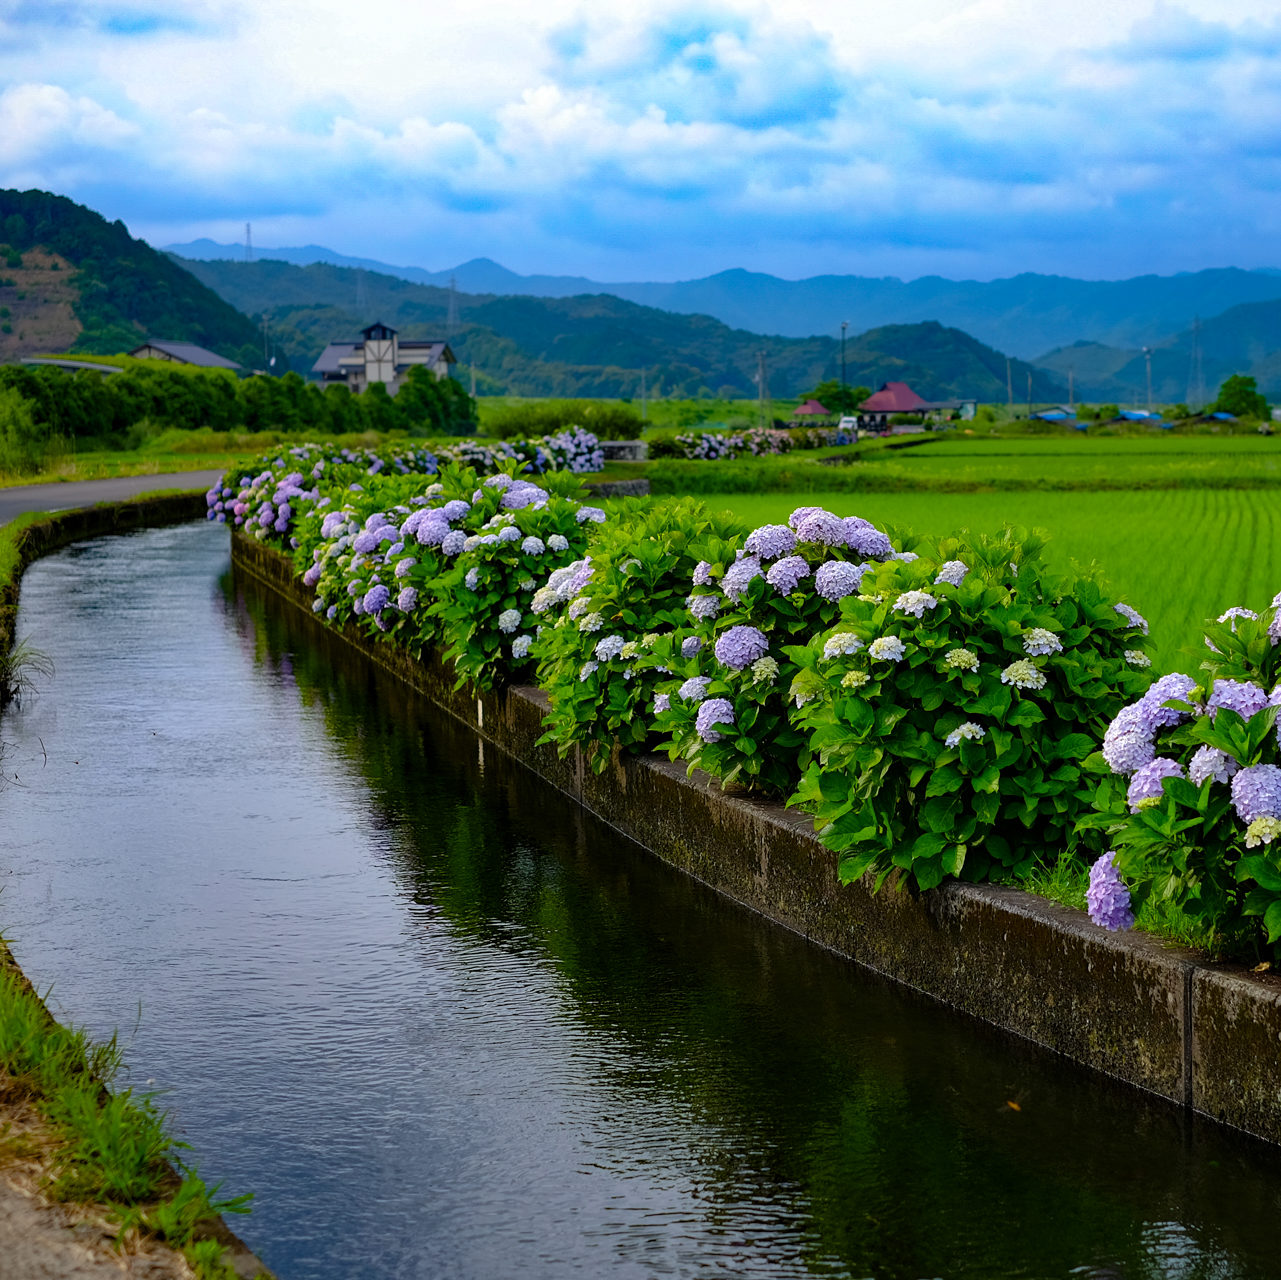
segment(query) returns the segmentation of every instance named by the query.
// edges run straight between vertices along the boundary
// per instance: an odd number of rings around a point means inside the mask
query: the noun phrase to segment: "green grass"
[[[104,1044],[93,1044],[83,1032],[56,1023],[2,948],[0,954],[0,1074],[9,1097],[29,1100],[52,1126],[57,1139],[53,1152],[54,1173],[45,1191],[56,1199],[101,1204],[118,1220],[121,1236],[139,1230],[164,1240],[183,1251],[199,1275],[218,1280],[229,1273],[218,1242],[198,1238],[205,1224],[223,1212],[247,1212],[247,1196],[223,1202],[188,1168],[177,1181],[168,1162],[177,1146],[169,1131],[167,1117],[156,1108],[153,1096],[108,1090],[123,1065],[115,1038]]]

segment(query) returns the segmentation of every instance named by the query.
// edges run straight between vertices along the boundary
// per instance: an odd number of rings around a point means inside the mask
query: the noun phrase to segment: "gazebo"
[[[794,412],[794,417],[811,416],[831,416],[831,412],[818,401],[814,399],[808,399],[796,408]]]

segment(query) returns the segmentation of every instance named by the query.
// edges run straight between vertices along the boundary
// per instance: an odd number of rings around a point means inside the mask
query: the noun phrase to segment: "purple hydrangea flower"
[[[852,564],[844,561],[827,561],[816,569],[814,580],[817,592],[829,601],[835,601],[857,592],[865,571],[865,566]]]
[[[1178,762],[1167,758],[1156,757],[1133,773],[1127,792],[1127,798],[1131,813],[1137,813],[1140,802],[1150,799],[1160,800],[1164,794],[1162,783],[1163,779],[1171,777],[1183,777],[1183,771]]]
[[[1110,851],[1101,856],[1092,866],[1086,898],[1090,918],[1095,924],[1111,931],[1127,930],[1133,926],[1134,920],[1129,891],[1124,884],[1115,865],[1115,853]]]
[[[690,596],[686,601],[690,614],[696,619],[703,620],[714,618],[720,610],[720,600],[713,595]]]
[[[660,693],[655,696],[653,707],[654,714],[659,714],[670,710],[670,695],[666,693]]]
[[[464,517],[471,510],[471,504],[465,500],[455,499],[446,503],[438,510],[447,522],[452,523]]]
[[[806,516],[796,527],[796,536],[799,541],[837,547],[848,546],[848,536],[844,520],[824,510],[819,509]]]
[[[607,517],[605,512],[597,507],[584,506],[579,508],[575,515],[576,521],[580,524],[587,522],[602,523],[606,521]]]
[[[365,595],[363,601],[363,611],[369,613],[378,613],[386,607],[390,596],[389,588],[381,584],[372,587]]]
[[[752,626],[740,625],[730,628],[717,639],[714,650],[717,660],[734,670],[742,670],[767,653],[769,645],[767,637],[758,629]]]
[[[683,658],[690,658],[696,655],[703,648],[703,642],[699,637],[691,636],[686,638],[682,641],[681,648],[681,654]]]
[[[418,592],[413,586],[405,586],[398,594],[396,600],[396,607],[403,612],[411,612],[416,605]]]
[[[713,698],[702,703],[697,711],[695,729],[704,742],[713,743],[721,740],[722,736],[713,726],[720,724],[732,727],[734,723],[734,710],[731,702],[724,698]]]
[[[378,547],[380,540],[376,532],[365,530],[357,535],[351,544],[354,551],[362,554],[371,552]]]
[[[460,554],[464,548],[467,536],[463,530],[452,530],[445,536],[440,545],[441,552],[448,556]]]
[[[730,599],[736,602],[741,598],[748,585],[753,579],[761,576],[762,570],[758,559],[751,556],[744,556],[733,563],[725,573],[721,583],[723,593]]]
[[[464,582],[465,587],[471,591],[475,591],[479,583],[479,570],[476,566],[468,569],[465,575]]]
[[[321,575],[321,566],[318,564],[313,564],[304,574],[302,580],[307,587],[312,587],[316,585]]]
[[[535,536],[531,535],[524,538],[521,544],[521,549],[524,554],[535,556],[543,554],[546,548],[542,540]]]
[[[791,529],[797,530],[802,522],[811,515],[818,513],[825,513],[823,508],[814,506],[804,506],[794,510],[789,517],[788,522]]]
[[[1259,711],[1268,706],[1268,696],[1265,690],[1255,683],[1216,678],[1206,704],[1209,715],[1213,720],[1219,708],[1232,710],[1246,720]]]
[[[677,691],[679,696],[686,701],[700,701],[706,697],[706,691],[710,681],[710,677],[700,676],[695,676],[684,681]]]
[[[1155,756],[1153,737],[1154,730],[1141,701],[1122,708],[1105,733],[1101,752],[1113,772],[1121,775],[1130,774],[1152,762]]]
[[[796,537],[786,525],[764,525],[753,531],[747,538],[743,546],[747,553],[758,557],[762,560],[770,560],[789,555],[796,546]]]
[[[517,527],[508,525],[500,529],[497,535],[498,541],[503,542],[517,542],[521,541],[521,532]]]
[[[853,517],[846,520],[846,545],[858,555],[883,560],[891,558],[894,554],[894,547],[887,535],[864,520],[854,524],[859,518]]]
[[[767,582],[781,594],[786,595],[797,590],[801,579],[810,575],[810,567],[802,556],[790,555],[776,561],[765,574]],[[783,526],[773,526],[778,529]]]
[[[1132,627],[1136,627],[1145,635],[1149,635],[1149,624],[1136,610],[1122,602],[1114,605],[1114,610],[1128,621]]]
[[[1190,677],[1181,673],[1173,673],[1161,677],[1152,684],[1137,704],[1145,721],[1151,730],[1161,727],[1171,727],[1189,719],[1189,713],[1161,705],[1169,700],[1188,701],[1190,693],[1196,688],[1196,682]]]
[[[396,565],[394,571],[394,576],[398,579],[402,579],[408,575],[417,562],[415,558],[411,557],[400,559]]]
[[[518,482],[505,492],[500,504],[504,510],[519,510],[545,503],[549,496],[547,491],[536,485],[526,482]]]
[[[326,619],[332,621],[335,617],[337,613],[337,606],[332,604],[326,608]]]
[[[441,546],[451,535],[451,531],[448,525],[444,520],[436,519],[428,519],[420,522],[416,527],[413,535],[418,543],[423,546]],[[457,532],[465,538],[461,531]]]
[[[1232,801],[1240,820],[1248,825],[1261,817],[1281,818],[1281,769],[1274,765],[1263,764],[1240,769],[1234,776],[1231,783]]]
[[[693,571],[692,579],[693,585],[700,586],[704,586],[710,584],[710,572],[712,567],[709,562],[700,560]]]

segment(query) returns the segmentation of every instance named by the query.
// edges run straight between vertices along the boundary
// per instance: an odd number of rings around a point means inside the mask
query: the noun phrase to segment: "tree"
[[[820,383],[814,390],[809,393],[809,397],[817,400],[831,412],[846,415],[856,414],[861,403],[871,395],[870,389],[864,386],[843,387],[838,379],[829,379]]]
[[[1266,397],[1258,392],[1256,379],[1252,376],[1232,375],[1220,387],[1217,398],[1210,412],[1223,412],[1238,416],[1248,416],[1263,419],[1269,418]]]

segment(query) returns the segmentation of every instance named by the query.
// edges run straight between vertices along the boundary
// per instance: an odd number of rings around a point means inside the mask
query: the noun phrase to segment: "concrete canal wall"
[[[576,751],[561,759],[553,746],[537,746],[547,699],[537,688],[517,687],[476,698],[453,690],[453,676],[435,654],[419,660],[350,626],[340,632],[348,643],[657,856],[749,908],[841,955],[920,990],[951,1006],[1169,1100],[1267,1140],[1281,1143],[1281,978],[1211,963],[1140,933],[1111,934],[1091,924],[1084,914],[1007,887],[953,883],[923,894],[871,892],[867,884],[839,885],[833,855],[814,837],[809,818],[774,803],[721,791],[717,781],[656,756],[614,758],[604,774],[594,774]],[[295,603],[311,619],[311,596],[295,577],[287,557],[243,535],[233,534],[233,565]]]

